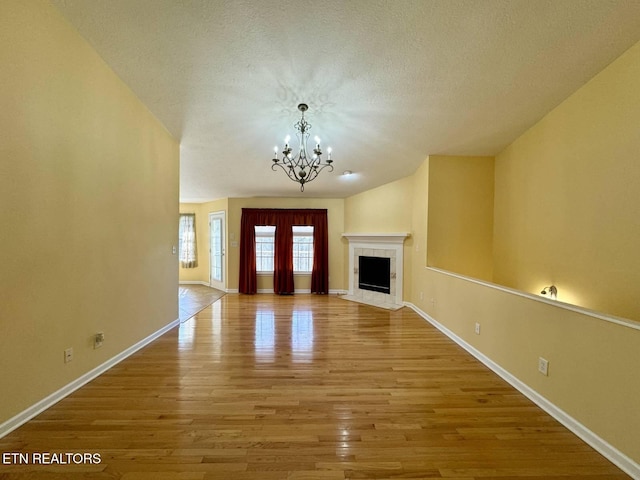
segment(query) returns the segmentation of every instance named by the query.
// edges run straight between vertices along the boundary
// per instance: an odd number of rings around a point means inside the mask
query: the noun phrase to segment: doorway
[[[225,211],[209,213],[210,245],[210,286],[219,290],[226,291],[225,282],[225,263],[224,259],[225,253]]]

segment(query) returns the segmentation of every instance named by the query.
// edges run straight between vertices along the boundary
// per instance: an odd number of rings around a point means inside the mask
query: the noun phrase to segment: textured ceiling
[[[181,143],[181,202],[202,201],[231,196],[278,196],[345,197],[411,174],[429,154],[493,155],[498,152],[640,39],[640,0],[385,0],[52,0],[54,4]],[[299,118],[297,103],[310,104],[306,117],[313,126],[311,132],[333,148],[334,173],[324,173],[301,194],[297,185],[270,168],[273,149],[288,134],[295,138],[293,125]],[[347,169],[356,173],[349,178],[339,175]]]

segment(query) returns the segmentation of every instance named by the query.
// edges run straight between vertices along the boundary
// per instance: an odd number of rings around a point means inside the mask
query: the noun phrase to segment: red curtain
[[[276,214],[276,220],[274,260],[274,274],[273,281],[274,293],[284,295],[294,293],[293,251],[293,247],[292,216],[287,213]]]
[[[328,222],[326,210],[324,210],[324,214],[315,214],[313,220],[314,232],[313,236],[314,240],[314,260],[311,278],[311,292],[315,293],[328,294],[329,290],[328,248]]]
[[[239,289],[240,293],[253,294],[257,293],[257,284],[255,254],[255,226],[275,225],[274,292],[278,294],[294,294],[293,258],[293,226],[314,226],[314,263],[311,277],[311,293],[328,294],[328,226],[326,209],[253,209],[243,208],[241,223]]]
[[[257,290],[256,265],[255,250],[256,250],[255,237],[255,225],[261,225],[257,221],[256,215],[246,215],[243,208],[243,213],[241,219],[240,258],[239,277],[239,291],[242,293],[250,293],[255,294]]]

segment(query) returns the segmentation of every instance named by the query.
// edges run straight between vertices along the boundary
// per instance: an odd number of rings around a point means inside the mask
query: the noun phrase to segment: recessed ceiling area
[[[51,1],[181,144],[181,202],[202,202],[225,197],[294,196],[343,198],[412,174],[428,155],[495,155],[640,39],[640,2],[633,0],[394,0],[324,0],[266,0],[55,0]],[[301,193],[298,185],[271,167],[274,145],[281,145],[286,134],[295,138],[293,125],[299,120],[298,103],[310,105],[305,117],[312,125],[311,138],[316,135],[333,148],[334,172],[322,174]],[[341,175],[347,169],[354,175]]]

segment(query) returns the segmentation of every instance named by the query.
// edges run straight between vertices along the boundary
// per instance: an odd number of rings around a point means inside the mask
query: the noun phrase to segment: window
[[[256,247],[255,251],[256,257],[256,272],[274,272],[275,230],[275,226],[255,226],[255,235]]]
[[[295,273],[311,273],[313,268],[313,226],[293,226],[293,269]],[[275,226],[255,226],[256,253],[256,271],[264,273],[274,271],[275,233]]]
[[[195,222],[195,214],[180,214],[179,221],[179,259],[180,263],[183,268],[193,268],[197,267],[196,229]]]
[[[305,273],[311,273],[313,268],[313,226],[293,226],[293,260],[294,272]]]

